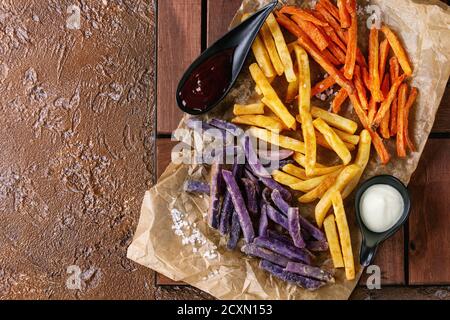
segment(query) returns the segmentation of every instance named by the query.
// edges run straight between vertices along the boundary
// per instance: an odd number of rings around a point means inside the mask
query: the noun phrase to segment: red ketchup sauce
[[[211,106],[221,98],[228,88],[231,81],[233,57],[234,49],[230,49],[217,53],[206,60],[194,69],[184,84],[179,93],[180,100],[184,107],[196,111],[203,111]]]

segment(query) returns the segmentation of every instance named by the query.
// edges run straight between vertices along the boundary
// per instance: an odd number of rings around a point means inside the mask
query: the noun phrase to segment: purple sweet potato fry
[[[295,246],[299,248],[305,248],[306,245],[304,240],[303,239],[301,234],[301,230],[299,218],[299,210],[300,209],[292,207],[288,209],[288,220],[289,234],[290,234]]]
[[[246,194],[246,198],[247,202],[246,202],[248,210],[253,217],[256,217],[259,211],[257,197],[257,193],[255,184],[251,180],[246,178],[242,178],[241,180]]]
[[[227,248],[230,250],[234,250],[236,247],[241,235],[241,228],[238,215],[237,215],[236,211],[234,211],[232,217],[230,233],[230,236],[227,244]]]
[[[290,261],[285,257],[279,254],[269,250],[257,246],[253,244],[247,244],[242,247],[241,251],[250,256],[255,257],[257,257],[266,260],[283,267],[286,267]]]
[[[306,241],[306,248],[311,251],[316,252],[321,252],[328,251],[329,247],[327,242],[325,241],[316,241],[312,240],[314,241]]]
[[[326,238],[324,233],[305,218],[300,215],[299,214],[300,219],[300,223],[301,227],[305,229],[312,237],[319,241],[325,241],[326,243]]]
[[[273,203],[271,201],[271,189],[265,187],[262,192],[262,196],[261,196],[263,204],[264,203],[269,204]]]
[[[266,204],[266,213],[268,217],[271,220],[281,226],[285,229],[288,230],[289,226],[288,225],[288,219],[282,214],[272,206],[270,204]]]
[[[227,170],[222,170],[222,174],[224,179],[227,186],[227,189],[231,196],[232,201],[236,212],[239,218],[239,220],[244,237],[247,243],[251,243],[253,240],[255,235],[251,219],[248,211],[246,207],[245,202],[235,178],[232,172]]]
[[[260,195],[261,193],[261,188],[259,184],[259,181],[253,174],[250,169],[245,168],[244,171],[243,176],[250,180],[254,182],[254,184],[256,187],[257,194]]]
[[[267,232],[267,236],[268,238],[277,240],[289,246],[294,246],[295,248],[295,245],[290,236],[281,234],[276,231],[272,230],[268,230]],[[315,257],[315,255],[311,252],[310,252],[308,248],[302,248],[302,252],[303,251],[309,255],[310,257],[314,259]]]
[[[311,264],[311,257],[309,253],[305,250],[296,247],[282,242],[276,239],[265,237],[258,237],[254,239],[254,244],[260,247],[262,247],[278,253],[284,256],[293,261],[298,262],[303,262],[307,264]]]
[[[264,168],[256,153],[251,140],[250,136],[246,135],[242,138],[242,143],[248,164],[252,170],[253,173],[259,177],[270,178],[271,176],[269,172]]]
[[[222,181],[223,178],[221,172],[221,164],[215,163],[211,166],[210,181],[210,200],[208,212],[208,222],[211,227],[217,229],[219,220],[218,216],[220,212],[220,201]]]
[[[244,130],[232,123],[228,122],[227,121],[214,118],[209,121],[208,124],[214,127],[224,130],[237,137],[242,135],[244,134]]]
[[[281,149],[277,151],[271,151],[261,152],[261,151],[258,153],[260,157],[266,160],[273,161],[280,161],[288,158],[294,154],[294,151],[291,150]]]
[[[225,186],[225,193],[221,211],[220,214],[219,228],[219,232],[223,235],[228,234],[230,230],[231,220],[232,214],[234,210],[234,206],[232,201],[231,196]],[[244,165],[242,164],[234,163],[232,169],[232,173],[236,180],[239,180],[243,173]]]
[[[281,211],[281,213],[287,216],[288,211],[290,207],[288,203],[284,200],[282,195],[279,190],[275,189],[274,189],[271,194],[271,198],[276,207]]]
[[[283,268],[269,261],[265,260],[261,260],[259,265],[261,269],[265,270],[281,280],[293,283],[303,288],[310,290],[316,290],[326,284],[324,282],[313,279],[310,279],[297,274],[285,271]]]
[[[279,191],[282,195],[285,200],[290,201],[292,197],[291,193],[286,189],[271,178],[259,177],[260,181],[267,187],[270,189],[275,190],[275,189]]]
[[[258,236],[265,236],[267,235],[268,223],[267,211],[267,207],[264,203],[261,208],[261,212],[259,221],[258,232]]]
[[[330,282],[334,282],[334,278],[333,275],[317,267],[312,266],[303,264],[303,263],[292,262],[288,262],[288,263],[284,270],[288,272],[294,273],[306,277],[316,279],[321,281]]]
[[[193,180],[186,180],[183,186],[183,190],[186,192],[193,193],[204,193],[209,194],[210,192],[210,187],[207,183],[199,181]]]

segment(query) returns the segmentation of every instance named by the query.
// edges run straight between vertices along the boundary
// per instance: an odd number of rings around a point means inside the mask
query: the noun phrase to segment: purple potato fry
[[[232,201],[231,196],[225,186],[225,193],[221,211],[220,214],[219,228],[219,232],[224,235],[228,234],[230,230],[231,219],[234,208]],[[243,164],[234,163],[232,169],[232,173],[236,180],[239,180],[243,173],[244,168]]]
[[[218,216],[220,212],[220,201],[222,181],[223,178],[221,172],[221,164],[215,163],[211,166],[210,181],[210,200],[208,212],[208,222],[210,226],[216,229],[218,228],[219,217]]]
[[[267,188],[268,187],[265,187],[262,192],[262,201],[267,204],[271,204],[272,203],[271,200],[271,189]]]
[[[316,290],[326,284],[324,282],[313,279],[310,279],[297,274],[285,271],[283,268],[269,261],[265,260],[261,260],[259,265],[261,269],[265,270],[281,280],[293,283],[303,288],[310,290]]]
[[[266,213],[267,215],[270,219],[271,220],[279,225],[285,229],[288,230],[289,226],[288,225],[288,219],[282,214],[272,206],[270,204],[266,204]]]
[[[251,171],[251,168],[250,170],[246,168],[245,167],[243,176],[252,181],[253,181],[256,187],[257,194],[260,195],[261,192],[261,188],[259,184],[259,180],[255,177]]]
[[[227,189],[231,196],[232,201],[236,212],[239,218],[239,220],[244,237],[247,243],[251,243],[253,240],[255,235],[251,219],[248,211],[245,205],[245,202],[235,178],[232,172],[227,170],[222,170],[222,174],[224,179],[227,186]]]
[[[290,207],[288,203],[284,200],[279,190],[274,189],[271,194],[271,198],[276,207],[281,211],[281,213],[287,216],[288,211]]]
[[[278,253],[288,258],[293,261],[299,262],[303,262],[307,264],[311,264],[311,258],[310,253],[303,249],[285,243],[276,239],[265,237],[258,237],[254,239],[254,244],[261,247],[265,248]]]
[[[275,189],[279,191],[282,195],[285,200],[290,201],[292,197],[291,193],[286,189],[271,178],[259,177],[260,181],[267,187],[270,189],[275,190]]]
[[[248,210],[251,214],[253,217],[257,216],[259,210],[258,206],[257,193],[256,186],[251,179],[242,178],[241,180],[243,184],[246,195],[247,205]]]
[[[292,262],[288,262],[287,267],[285,267],[285,271],[301,275],[302,276],[327,282],[334,282],[334,278],[332,274],[321,269],[317,267],[312,266],[301,263]],[[269,261],[271,260],[267,259],[265,259]]]
[[[247,244],[242,247],[241,251],[250,256],[255,257],[257,257],[266,260],[283,267],[286,267],[290,261],[285,257],[279,254],[269,250],[257,246],[253,244]]]
[[[292,207],[288,209],[288,220],[289,232],[294,243],[296,247],[301,248],[305,248],[306,244],[302,237],[299,216],[299,210],[300,209]]]
[[[210,187],[207,183],[194,180],[186,180],[183,186],[183,190],[186,192],[193,193],[204,193],[209,194],[210,192]]]
[[[271,151],[261,152],[260,150],[259,155],[260,157],[266,160],[272,161],[276,161],[278,160],[280,161],[288,158],[294,154],[294,151],[291,150],[281,149],[277,151]]]
[[[272,239],[272,238],[284,243],[290,246],[295,246],[294,243],[291,238],[286,235],[284,235],[272,230],[268,230],[267,233],[267,237]],[[308,248],[303,248],[302,250],[309,254],[312,257],[310,258],[315,258],[314,254],[311,253]]]
[[[324,233],[305,218],[303,216],[299,215],[300,219],[300,225],[314,238],[319,241],[323,241],[326,242],[326,238]]]
[[[232,123],[223,120],[217,119],[214,118],[209,121],[208,124],[214,127],[224,130],[228,132],[234,136],[238,137],[244,134],[244,130]]]
[[[311,251],[316,252],[323,252],[328,251],[329,247],[327,242],[325,241],[316,241],[312,240],[314,241],[306,241],[306,248]]]
[[[229,240],[227,244],[227,248],[230,250],[234,250],[236,247],[241,235],[241,228],[238,215],[237,215],[236,211],[234,211],[232,217],[231,227]]]
[[[256,153],[251,140],[250,136],[246,135],[242,138],[242,142],[244,149],[248,165],[249,165],[253,173],[259,177],[270,178],[271,176],[269,172],[264,168]]]
[[[266,236],[267,234],[268,224],[267,209],[267,205],[265,204],[263,204],[261,208],[261,212],[259,221],[258,232],[258,236]]]

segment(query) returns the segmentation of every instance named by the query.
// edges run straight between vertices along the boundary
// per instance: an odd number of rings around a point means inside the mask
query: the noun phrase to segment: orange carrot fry
[[[399,77],[400,71],[400,67],[398,61],[399,60],[395,57],[392,57],[389,62],[389,68],[390,72],[391,82],[392,83]]]
[[[405,79],[406,78],[406,74],[401,75],[403,76],[398,77],[394,83],[392,85],[387,97],[381,104],[380,108],[377,113],[372,123],[372,128],[376,129],[380,124],[382,120],[386,114],[389,110],[390,106],[395,98],[395,97],[400,86]]]
[[[357,64],[355,67],[354,78],[354,82],[355,86],[361,105],[364,110],[368,110],[368,104],[365,85],[364,86],[361,74],[361,70],[359,66]]]
[[[371,136],[372,140],[372,142],[376,151],[380,158],[382,164],[387,164],[390,160],[390,156],[381,138],[378,134],[378,133],[370,129],[368,130]]]
[[[343,75],[328,59],[324,58],[321,53],[308,37],[292,20],[288,19],[285,15],[278,13],[277,16],[277,20],[281,25],[287,29],[296,36],[298,37],[298,42],[309,54],[329,75],[333,77],[338,84],[346,89],[349,93],[353,93],[354,89],[353,84],[347,79]]]
[[[409,114],[412,107],[417,97],[418,93],[418,89],[414,87],[410,90],[410,94],[406,103],[405,110],[404,134],[405,138],[406,144],[410,150],[410,151],[415,152],[415,147],[410,137],[409,132]]]
[[[319,3],[321,5],[329,11],[336,20],[339,20],[340,16],[339,13],[339,9],[332,3],[328,0],[320,0]]]
[[[358,32],[357,34],[358,26],[358,22],[357,18],[356,13],[351,15],[351,25],[349,29],[349,34],[347,47],[345,63],[344,74],[347,79],[352,79],[353,77],[354,70],[356,59],[357,44]]]
[[[411,76],[412,74],[412,68],[405,50],[400,42],[398,38],[390,28],[385,25],[383,25],[381,29],[381,30],[384,34],[389,42],[393,50],[395,55],[398,59],[401,66],[404,72],[407,76]]]
[[[381,42],[380,46],[379,59],[379,70],[380,80],[382,84],[384,80],[384,78],[387,61],[388,56],[390,47],[389,43],[386,38]]]
[[[312,22],[301,19],[298,15],[294,15],[290,17],[309,37],[318,48],[321,51],[325,50],[328,46],[328,42],[324,35],[321,32]]]
[[[393,102],[391,106],[390,125],[390,135],[391,137],[396,135],[397,131],[397,122],[398,102],[398,98],[396,97]]]
[[[381,122],[380,127],[380,132],[381,136],[385,139],[389,139],[390,137],[389,122],[390,124],[390,113],[388,110],[385,115]],[[386,74],[383,81],[381,91],[382,89],[383,96],[386,97],[388,96],[389,92],[390,83],[388,74]]]
[[[332,111],[335,113],[339,113],[341,109],[342,105],[348,97],[348,94],[346,90],[342,88],[341,88],[335,96],[335,97],[332,102],[331,107],[332,105]]]
[[[369,67],[371,87],[371,92],[376,102],[381,102],[383,99],[382,94],[380,88],[381,85],[379,71],[379,46],[378,33],[378,29],[373,28],[370,30],[369,43]]]
[[[351,23],[351,20],[350,15],[345,5],[345,0],[337,0],[337,5],[339,12],[339,18],[341,25],[342,28],[349,28]]]
[[[405,129],[405,121],[406,99],[408,86],[406,84],[402,84],[399,89],[398,102],[398,107],[397,130],[397,138],[396,142],[397,150],[397,155],[402,158],[406,157],[406,150],[404,129]]]
[[[370,82],[370,76],[369,72],[367,68],[363,67],[361,72],[364,84],[369,91],[370,91],[371,87]]]
[[[369,101],[368,110],[368,115],[369,123],[372,123],[375,117],[378,110],[378,106],[376,101],[375,101],[372,96]]]
[[[306,11],[296,7],[292,6],[284,6],[279,12],[283,14],[285,13],[299,16],[299,18],[303,19],[303,20],[311,22],[318,26],[320,26],[324,27],[329,25],[328,23],[319,19],[312,14]]]

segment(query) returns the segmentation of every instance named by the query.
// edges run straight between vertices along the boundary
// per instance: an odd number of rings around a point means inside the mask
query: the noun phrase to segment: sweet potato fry
[[[345,4],[346,0],[337,0],[337,5],[339,12],[339,21],[340,19],[341,28],[349,28],[351,24],[351,18],[349,12],[348,12]]]
[[[321,52],[321,53],[323,57],[329,61],[332,65],[337,66],[344,64],[345,60],[346,59],[342,60],[342,55],[340,60],[328,49],[326,49]]]
[[[412,68],[405,50],[400,42],[398,38],[394,33],[388,26],[384,25],[383,25],[381,29],[381,30],[384,34],[389,42],[392,48],[395,55],[398,59],[399,63],[401,66],[404,72],[408,77],[412,75]]]
[[[346,50],[342,50],[340,47],[330,40],[328,48],[329,52],[334,56],[339,63],[339,65],[344,64],[345,64],[346,56]]]
[[[347,42],[346,36],[341,28],[340,24],[338,21],[339,17],[335,18],[323,5],[323,4],[319,2],[316,6],[316,8],[315,13],[317,17],[321,17],[325,21],[333,28],[340,39],[345,43]]]
[[[385,165],[385,164],[389,163],[390,159],[390,155],[385,146],[381,138],[378,133],[369,128],[367,128],[371,136],[374,147],[377,152],[377,153],[380,158],[381,163]]]
[[[405,112],[405,113],[404,134],[406,143],[411,152],[415,152],[415,147],[411,139],[410,140],[409,129],[409,114],[412,107],[417,97],[418,93],[418,89],[414,87],[410,90],[410,94],[406,103]]]
[[[320,118],[324,120],[328,124],[333,127],[337,128],[350,134],[354,134],[358,127],[357,123],[353,121],[333,113],[331,113],[321,108],[313,106],[311,109],[311,113],[314,118]]]
[[[341,88],[335,96],[335,97],[332,102],[331,106],[334,113],[339,113],[341,109],[342,105],[348,97],[348,94],[346,90],[342,88]]]
[[[400,73],[400,66],[397,57],[392,57],[389,61],[389,68],[391,81],[392,83],[399,77]]]
[[[269,107],[283,122],[288,128],[295,128],[295,119],[284,105],[273,88],[270,84],[257,64],[252,64],[250,67],[250,72],[254,80],[264,95],[266,99],[271,101],[273,103]]]
[[[372,123],[375,117],[378,110],[378,105],[373,96],[371,96],[368,107],[368,122],[371,123]]]
[[[344,263],[343,259],[337,230],[334,215],[330,215],[325,219],[324,224],[324,228],[328,243],[329,243],[330,252],[333,262],[334,268],[340,268],[344,267]]]
[[[354,93],[349,95],[353,108],[359,119],[364,128],[367,128],[369,125],[369,123],[367,115],[365,111],[363,110],[358,98],[358,96]]]
[[[380,89],[381,83],[379,71],[379,48],[378,29],[373,28],[370,30],[369,43],[369,66],[370,78],[371,92],[373,97],[376,102],[381,102],[383,99],[382,94]]]
[[[371,90],[370,77],[370,76],[369,72],[367,68],[363,67],[361,71],[362,75],[362,77],[364,84],[369,91]]]
[[[351,161],[352,157],[350,152],[344,143],[331,128],[326,122],[319,118],[313,121],[314,126],[319,132],[323,134],[327,142],[341,159],[345,166]]]
[[[271,131],[276,133],[280,133],[284,128],[283,123],[279,120],[277,120],[273,117],[266,116],[262,115],[245,115],[241,116],[238,116],[232,119],[232,122],[236,124],[240,124],[260,127],[265,128]]]
[[[335,191],[341,192],[350,181],[361,171],[361,167],[355,164],[353,164],[346,167],[339,175],[334,185],[328,189],[328,190],[322,197],[315,209],[315,215],[317,226],[321,227],[326,216],[328,212],[332,205],[332,196]]]
[[[366,89],[364,85],[361,73],[361,69],[359,65],[355,65],[354,76],[354,82],[356,90],[361,106],[364,110],[368,110],[368,104],[366,92]]]
[[[239,104],[235,104],[234,107],[233,112],[235,116],[248,115],[263,115],[264,113],[264,104],[262,103],[254,103],[256,104],[243,105]]]
[[[323,27],[323,29],[326,35],[330,38],[332,42],[336,44],[341,50],[346,51],[346,45],[339,37],[336,32],[331,26],[326,26],[328,27]]]
[[[296,76],[294,70],[292,59],[288,49],[285,41],[284,36],[276,19],[274,15],[270,14],[267,19],[266,22],[270,29],[272,33],[279,56],[284,66],[285,75],[288,82],[292,82],[296,80]]]
[[[328,0],[320,0],[319,3],[319,5],[323,6],[329,12],[330,12],[333,17],[337,20],[341,19],[340,18],[339,9],[332,3]]]
[[[303,32],[307,33],[310,38],[317,47],[321,51],[325,50],[328,46],[328,42],[324,35],[322,33],[314,23],[304,20],[299,16],[298,15],[294,15],[290,17],[303,31]]]
[[[397,131],[397,121],[398,103],[398,98],[396,97],[393,102],[391,106],[390,125],[390,135],[391,137],[396,135]]]
[[[353,253],[352,249],[350,233],[346,216],[342,198],[340,192],[335,191],[332,196],[332,200],[335,218],[338,230],[342,251],[345,269],[346,275],[347,280],[353,280],[355,277],[355,270]]]
[[[265,23],[262,27],[260,31],[260,34],[264,43],[269,56],[275,71],[278,76],[281,76],[284,72],[284,66],[278,54],[274,39],[273,40],[272,34],[268,25]]]
[[[398,90],[400,86],[406,77],[406,74],[401,75],[403,76],[398,77],[394,83],[392,84],[391,88],[387,97],[381,104],[380,108],[377,113],[371,125],[373,129],[376,129],[380,124],[382,120],[388,111],[392,102],[396,96]]]
[[[318,26],[328,26],[328,23],[319,19],[310,13],[306,11],[296,7],[292,6],[284,6],[279,12],[283,14],[288,13],[286,14],[296,15],[303,20],[311,22]]]
[[[389,43],[387,39],[385,39],[381,42],[380,46],[379,59],[379,68],[380,82],[383,83],[385,74],[386,65],[390,47]]]
[[[390,120],[390,111],[388,110],[385,115],[381,122],[380,127],[380,132],[381,136],[385,139],[389,139],[390,137],[390,132],[389,128]],[[389,93],[389,87],[390,83],[388,74],[387,74],[382,78],[384,78],[381,89],[384,97],[387,97]]]
[[[257,138],[275,145],[277,145],[283,148],[295,151],[304,154],[305,152],[305,146],[303,142],[289,137],[277,134],[265,129],[252,127],[248,131],[248,133]]]
[[[347,79],[352,79],[353,77],[354,69],[356,61],[357,44],[358,34],[358,21],[357,17],[356,12],[351,14],[351,25],[349,29],[347,47],[345,64],[344,69],[344,74]],[[356,8],[356,2],[351,1],[355,6]]]
[[[334,184],[337,178],[341,171],[341,169],[338,170],[326,176],[326,180],[325,178],[317,187],[300,197],[299,197],[298,201],[301,203],[310,203],[322,197],[325,192]]]
[[[396,142],[397,150],[397,155],[401,158],[406,157],[406,148],[405,137],[404,133],[406,108],[407,94],[408,87],[406,84],[402,84],[399,89],[398,98],[398,106],[397,129],[397,138]]]
[[[335,79],[332,77],[329,76],[327,77],[321,81],[315,84],[311,90],[311,97],[313,97],[325,91],[331,87],[336,83]]]

